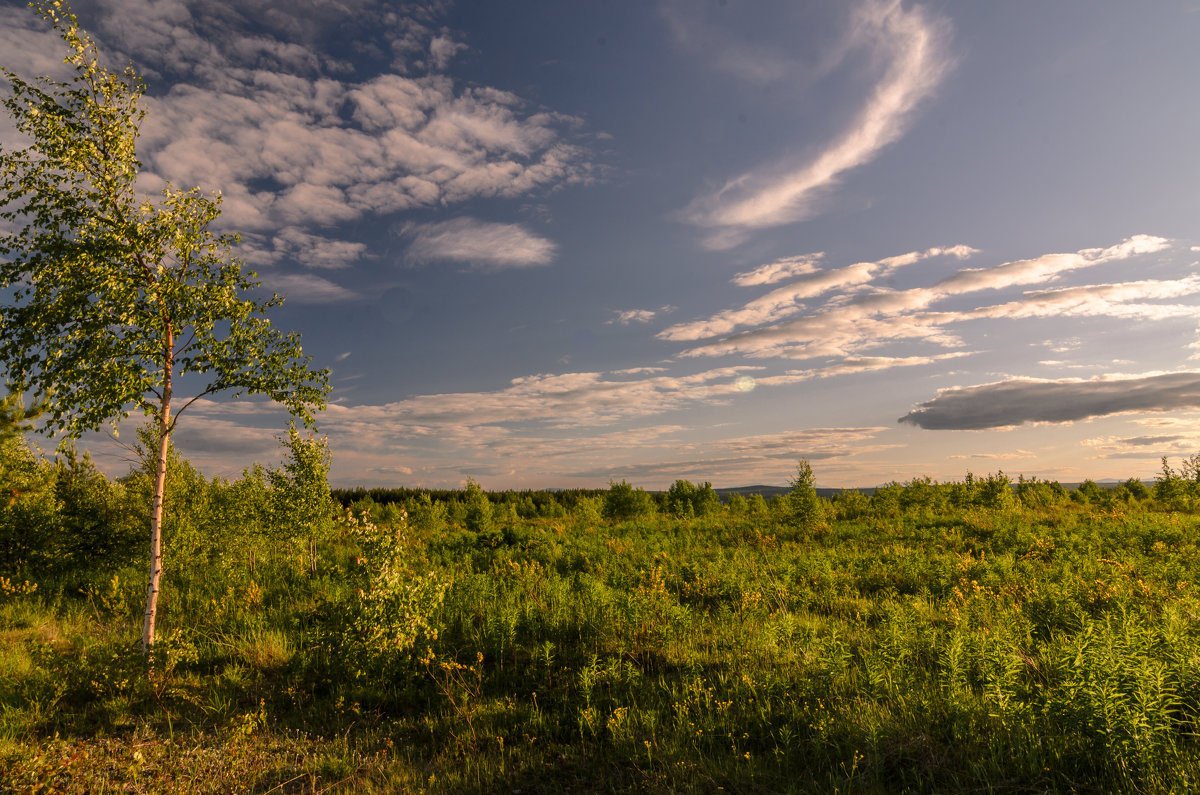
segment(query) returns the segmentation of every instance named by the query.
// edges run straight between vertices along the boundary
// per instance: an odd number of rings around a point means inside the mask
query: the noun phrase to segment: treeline
[[[802,462],[801,471],[788,488],[764,487],[767,495],[735,489],[714,489],[711,484],[676,480],[667,491],[647,491],[620,480],[603,489],[488,491],[472,482],[464,489],[377,488],[335,489],[331,494],[342,507],[385,523],[403,516],[427,531],[455,524],[473,529],[528,519],[554,519],[579,515],[600,520],[620,521],[661,515],[678,518],[715,516],[768,516],[798,523],[899,516],[911,513],[929,514],[961,509],[1047,509],[1069,503],[1106,509],[1135,505],[1166,511],[1191,511],[1200,506],[1200,457],[1186,458],[1180,470],[1173,469],[1166,458],[1152,487],[1136,477],[1114,485],[1101,485],[1089,479],[1071,488],[1058,482],[1020,475],[1015,481],[1002,472],[980,476],[968,472],[962,480],[939,482],[928,477],[890,483],[868,490],[815,488],[811,468]]]

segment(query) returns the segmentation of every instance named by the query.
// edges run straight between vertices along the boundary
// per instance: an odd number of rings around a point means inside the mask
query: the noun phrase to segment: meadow
[[[921,479],[821,500],[803,463],[791,493],[773,500],[736,496],[722,504],[708,485],[679,482],[656,496],[621,482],[596,492],[486,493],[473,483],[460,492],[341,493],[345,506],[330,499],[318,443],[292,440],[290,461],[278,470],[255,468],[236,481],[208,480],[178,458],[171,462],[160,638],[149,661],[139,652],[149,485],[146,465],[117,480],[105,479],[84,455],[49,463],[16,439],[5,442],[0,495],[0,792],[841,792],[1183,792],[1200,782],[1200,555],[1194,469],[1165,470],[1152,489],[1134,480],[1115,488],[1010,480],[1001,473],[947,484]]]

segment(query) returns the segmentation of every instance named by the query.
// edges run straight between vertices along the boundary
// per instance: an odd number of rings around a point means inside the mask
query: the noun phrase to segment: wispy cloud
[[[795,277],[815,273],[818,269],[818,264],[824,255],[823,251],[783,258],[763,265],[750,271],[739,273],[730,281],[740,286],[748,286],[769,285]]]
[[[956,387],[942,390],[931,400],[921,404],[898,421],[931,430],[974,430],[1011,427],[1030,422],[1063,423],[1128,412],[1159,412],[1200,408],[1200,372],[1177,372],[1135,376],[1111,375],[1085,380],[1078,379],[1040,380],[1019,378],[967,387]]]
[[[689,341],[724,335],[743,327],[749,329],[684,351],[684,357],[738,354],[755,358],[858,357],[875,348],[910,339],[946,347],[959,347],[963,342],[952,326],[979,319],[1066,316],[1104,316],[1153,320],[1186,315],[1196,309],[1149,301],[1194,294],[1200,285],[1193,277],[1171,281],[1144,281],[1027,292],[1014,301],[938,311],[939,302],[987,291],[1055,282],[1065,273],[1162,251],[1171,244],[1165,239],[1141,234],[1109,248],[1046,255],[985,268],[963,269],[931,286],[897,290],[876,284],[887,262],[913,262],[913,254],[826,271],[774,290],[735,309],[726,310],[708,319],[671,326],[658,335],[663,339]],[[821,284],[834,293],[819,307],[808,309],[800,300],[820,293]],[[974,250],[957,247],[922,251],[919,258],[953,252],[956,257]]]
[[[845,173],[874,159],[881,150],[907,132],[915,108],[933,93],[953,64],[946,45],[951,32],[949,22],[920,6],[905,8],[900,2],[869,1],[860,6],[850,38],[853,47],[886,63],[878,83],[849,128],[814,158],[773,163],[735,177],[713,193],[697,198],[680,213],[683,221],[711,230],[705,242],[710,248],[725,249],[742,242],[750,230],[802,221],[816,214],[818,201]]]
[[[606,325],[619,325],[626,326],[635,323],[641,324],[648,323],[661,314],[669,313],[675,311],[676,307],[668,304],[653,310],[640,309],[628,310],[614,310],[615,317],[605,322]]]
[[[359,295],[324,278],[311,274],[281,274],[275,273],[264,279],[264,287],[281,295],[291,303],[310,304],[337,302],[359,299]]]
[[[737,438],[727,438],[689,445],[683,450],[674,450],[675,457],[651,457],[649,461],[626,461],[604,464],[572,472],[570,476],[594,481],[624,478],[635,482],[665,485],[681,477],[712,481],[719,486],[779,484],[794,473],[796,461],[802,457],[815,462],[866,454],[881,449],[874,439],[887,429],[878,427],[805,429]],[[662,455],[664,445],[657,445],[650,452]]]
[[[852,292],[900,267],[933,257],[949,254],[960,259],[975,253],[974,249],[962,245],[948,248],[937,247],[920,252],[911,252],[873,262],[863,262],[822,271],[810,266],[815,255],[780,260],[745,274],[739,274],[733,281],[738,284],[769,284],[783,279],[782,272],[789,269],[800,269],[801,276],[786,286],[775,289],[735,309],[725,310],[707,319],[677,324],[666,329],[658,335],[660,339],[678,341],[693,341],[726,334],[739,328],[772,323],[803,311],[805,300],[831,292]]]
[[[497,270],[547,265],[552,261],[557,247],[553,242],[530,232],[521,225],[489,222],[465,217],[442,222],[410,225],[402,233],[412,239],[408,252],[410,258],[417,262],[444,261],[458,262],[478,270]]]

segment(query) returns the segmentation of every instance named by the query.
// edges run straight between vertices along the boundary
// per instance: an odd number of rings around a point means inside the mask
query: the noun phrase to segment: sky
[[[286,302],[270,316],[279,329],[298,331],[315,366],[330,369],[333,388],[318,427],[332,448],[334,486],[459,487],[471,478],[488,489],[600,487],[621,479],[654,490],[681,478],[719,486],[787,483],[801,458],[811,461],[818,486],[851,487],[999,472],[1065,481],[1153,476],[1161,461],[1200,453],[1200,104],[1192,101],[1200,72],[1198,0],[957,2],[709,0],[382,2],[378,0],[89,0],[73,7],[111,65],[133,64],[147,82],[139,187],[151,194],[167,183],[222,193],[221,230],[241,233],[237,256]],[[278,464],[287,413],[260,400],[198,400],[181,419],[174,442],[208,473],[234,477],[252,462]],[[0,0],[0,61],[21,74],[60,74],[62,45],[24,4]],[[99,435],[87,441],[102,466],[124,471],[126,457]],[[0,121],[0,141],[15,145],[11,127]]]

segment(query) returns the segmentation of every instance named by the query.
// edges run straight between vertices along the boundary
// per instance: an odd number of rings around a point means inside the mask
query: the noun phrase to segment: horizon
[[[317,428],[330,439],[335,488],[460,488],[470,478],[487,490],[601,488],[615,479],[657,492],[674,482],[787,483],[800,459],[809,459],[823,488],[865,488],[922,477],[948,482],[974,471],[1070,482],[1151,479],[1164,455],[1174,462],[1200,451],[1200,235],[1200,172],[1193,150],[1200,109],[1187,102],[1200,9],[1182,1],[1135,7],[1114,1],[948,7],[926,3],[658,2],[612,8],[602,2],[504,4],[311,0],[302,10],[275,0],[244,4],[87,0],[73,9],[111,67],[132,63],[147,83],[139,188],[152,193],[166,182],[223,194],[222,230],[243,234],[236,254],[287,302],[270,315],[277,328],[298,331],[317,368],[331,368],[334,391]],[[199,400],[181,420],[173,442],[205,474],[235,477],[249,464],[278,462],[287,413],[262,401]],[[0,0],[1,64],[23,75],[61,74],[61,43],[24,3]],[[108,474],[124,472],[125,453],[101,433],[82,442]],[[0,145],[21,145],[4,117]]]

